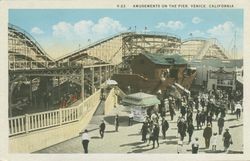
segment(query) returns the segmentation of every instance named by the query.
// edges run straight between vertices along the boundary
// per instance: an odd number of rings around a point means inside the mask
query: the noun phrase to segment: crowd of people
[[[224,125],[228,114],[229,115],[235,114],[236,115],[235,119],[240,119],[242,110],[243,112],[242,103],[242,97],[237,97],[229,96],[228,92],[221,90],[212,90],[212,91],[200,93],[196,96],[183,95],[182,98],[175,98],[172,96],[167,97],[166,103],[162,104],[155,110],[151,110],[147,114],[140,130],[141,137],[141,141],[149,146],[150,146],[152,142],[152,149],[159,147],[159,140],[161,135],[163,139],[166,139],[168,135],[167,131],[170,129],[170,123],[172,127],[176,119],[176,126],[171,128],[177,128],[177,138],[179,138],[177,142],[177,153],[184,153],[183,146],[184,144],[189,145],[192,150],[192,153],[198,153],[201,145],[205,145],[205,149],[210,149],[211,152],[215,152],[218,150],[217,147],[219,141],[217,136],[221,136],[223,139],[223,143],[224,147],[223,151],[228,152],[229,147],[233,142],[232,136],[229,131],[229,127],[224,129]],[[115,131],[118,132],[119,122],[119,117],[117,114],[114,118]],[[102,139],[104,137],[105,125],[103,120],[100,126],[100,135]],[[133,123],[133,115],[131,112],[128,116],[128,126],[131,126]],[[203,138],[197,136],[193,138],[193,134],[197,131],[201,131],[202,129]],[[177,119],[173,118],[178,114],[180,114]],[[185,141],[185,139],[188,134],[188,137]],[[168,120],[171,120],[169,123]]]
[[[176,98],[169,96],[166,101],[168,107],[166,107],[166,104],[161,105],[158,110],[152,112],[147,115],[141,129],[142,140],[145,144],[148,140],[148,145],[153,141],[153,148],[155,148],[155,142],[159,147],[159,134],[162,130],[162,138],[165,139],[166,137],[166,132],[169,128],[169,124],[166,118],[166,109],[163,110],[162,108],[168,108],[170,116],[170,120],[172,121],[177,112],[181,114],[177,119],[177,132],[180,139],[178,143],[177,153],[179,153],[181,148],[183,145],[184,139],[188,133],[188,142],[191,146],[192,150],[192,153],[198,153],[199,145],[201,138],[192,138],[195,130],[203,130],[203,134],[205,146],[206,149],[210,148],[215,153],[216,149],[218,135],[222,135],[224,148],[224,151],[227,152],[230,145],[233,143],[231,134],[229,132],[229,128],[227,128],[223,131],[225,119],[228,113],[235,114],[237,120],[239,119],[243,110],[242,107],[242,98],[238,96],[236,97],[231,96],[227,91],[219,90],[212,90],[212,91],[200,93],[199,95],[192,97],[185,95],[181,98]],[[214,132],[213,133],[212,126],[218,126],[218,131]]]

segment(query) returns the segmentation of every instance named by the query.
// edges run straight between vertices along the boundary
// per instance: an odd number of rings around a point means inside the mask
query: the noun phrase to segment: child
[[[216,152],[214,151],[216,151],[217,141],[217,137],[218,137],[216,132],[215,132],[212,137],[211,139],[212,151]]]

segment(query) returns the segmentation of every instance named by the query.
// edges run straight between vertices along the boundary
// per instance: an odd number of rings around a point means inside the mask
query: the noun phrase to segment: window
[[[223,84],[224,83],[223,80],[218,79],[217,82],[217,84]]]

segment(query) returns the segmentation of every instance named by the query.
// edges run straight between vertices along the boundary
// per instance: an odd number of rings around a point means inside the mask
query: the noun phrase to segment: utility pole
[[[233,58],[235,61],[236,57],[237,50],[236,45],[236,30],[234,34],[234,39],[233,52]]]

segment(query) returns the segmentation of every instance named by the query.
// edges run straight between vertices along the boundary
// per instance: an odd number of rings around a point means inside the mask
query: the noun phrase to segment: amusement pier
[[[216,39],[198,38],[193,37],[183,40],[174,34],[155,32],[123,32],[94,42],[56,59],[52,58],[32,36],[17,26],[9,24],[8,28],[9,106],[9,152],[14,153],[84,153],[82,145],[82,134],[88,131],[89,140],[88,153],[193,153],[193,140],[198,139],[199,153],[243,153],[243,119],[242,115],[243,85],[243,59],[231,58],[224,48]],[[212,149],[212,142],[208,148],[204,141],[204,130],[208,127],[218,134],[216,150]],[[227,150],[222,140],[226,131],[231,134],[233,142]],[[218,122],[221,117],[223,121],[223,128],[222,135],[218,133]],[[165,138],[162,132],[163,123],[166,119],[168,123],[168,127]],[[104,137],[100,137],[99,130],[101,122],[105,123]],[[149,129],[146,133],[146,142],[142,138],[143,124]],[[189,134],[188,129],[194,126],[192,138],[188,138]],[[153,140],[149,143],[151,132],[155,134]],[[180,130],[185,127],[184,132]]]

